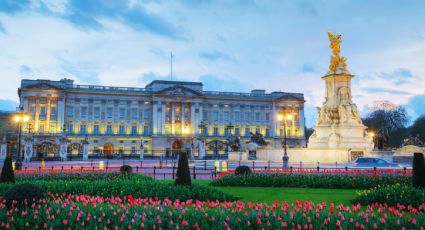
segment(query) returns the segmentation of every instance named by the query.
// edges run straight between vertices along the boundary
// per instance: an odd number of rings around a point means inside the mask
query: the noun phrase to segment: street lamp
[[[14,121],[18,123],[18,146],[17,161],[15,164],[15,168],[18,170],[22,168],[23,155],[21,153],[21,142],[22,130],[22,126],[23,122],[25,122],[29,121],[29,115],[26,114],[23,107],[20,107],[20,112],[14,117]]]
[[[282,115],[283,114],[278,114],[277,117],[279,122],[282,122],[283,120],[284,130],[284,154],[282,158],[283,162],[283,168],[287,168],[288,166],[289,156],[288,158],[287,151],[287,135],[286,137],[287,127],[286,122],[289,121],[291,121],[293,118],[294,117],[290,114],[286,114],[286,116]]]

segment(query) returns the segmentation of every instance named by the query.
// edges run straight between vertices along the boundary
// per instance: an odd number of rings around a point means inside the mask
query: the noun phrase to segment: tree
[[[182,185],[191,186],[191,181],[189,165],[188,159],[186,151],[180,151],[179,156],[179,158],[176,178],[175,183],[175,185]]]
[[[423,153],[414,153],[413,162],[413,186],[419,188],[425,188],[425,162]]]
[[[417,118],[411,127],[411,132],[410,132],[412,136],[415,136],[419,134],[419,139],[423,142],[425,142],[425,115],[423,115],[418,118]]]
[[[396,106],[387,102],[382,102],[384,103],[376,105],[372,108],[372,112],[362,121],[370,130],[374,130],[376,132],[377,140],[377,144],[379,149],[383,149],[387,146],[398,147],[400,144],[400,140],[391,139],[392,135],[399,130],[404,128],[408,121],[407,114],[406,110],[400,106]]]
[[[0,178],[0,182],[10,182],[15,183],[14,173],[13,169],[12,160],[10,154],[7,154],[6,159],[5,159],[1,174]]]

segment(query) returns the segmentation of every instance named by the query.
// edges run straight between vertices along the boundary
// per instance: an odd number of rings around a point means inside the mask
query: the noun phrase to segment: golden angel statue
[[[342,36],[339,34],[328,32],[328,36],[331,43],[329,47],[332,49],[333,56],[332,54],[329,68],[331,72],[332,71],[337,70],[335,69],[339,67],[343,68],[346,68],[346,58],[340,56],[340,45],[342,40]]]

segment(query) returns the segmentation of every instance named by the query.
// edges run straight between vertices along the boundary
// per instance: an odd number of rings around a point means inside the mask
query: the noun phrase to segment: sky
[[[312,127],[316,118],[316,108],[324,102],[324,83],[321,77],[327,73],[331,52],[326,31],[332,31],[342,34],[341,55],[346,57],[349,71],[355,76],[352,82],[353,99],[363,116],[367,115],[369,107],[377,101],[388,101],[406,108],[411,121],[425,112],[425,13],[425,1],[405,1],[327,0],[304,1],[238,0],[231,1],[187,0],[176,1],[156,0],[139,1],[135,0],[0,0],[0,110],[14,110],[18,105],[17,89],[22,79],[43,79],[58,80],[64,78],[73,79],[75,84],[86,84],[143,87],[153,80],[170,80],[170,53],[173,53],[173,80],[200,81],[204,82],[204,90],[246,92],[255,89],[264,89],[268,92],[279,91],[303,93],[306,99],[305,112],[307,126]]]

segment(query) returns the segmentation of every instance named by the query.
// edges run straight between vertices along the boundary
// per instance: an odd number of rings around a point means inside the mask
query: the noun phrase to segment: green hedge
[[[267,174],[258,173],[254,174],[242,176],[229,174],[213,181],[209,185],[216,186],[227,186],[250,187],[289,187],[312,188],[320,188],[363,189],[372,188],[380,185],[397,184],[411,184],[412,180],[411,176],[383,175],[361,175],[339,174],[281,174],[283,173]]]
[[[417,207],[425,203],[425,189],[416,188],[410,185],[403,185],[397,184],[395,185],[383,186],[379,186],[374,188],[358,192],[356,197],[353,201],[353,203],[359,203],[365,205],[375,203],[385,203],[392,206],[396,206],[397,204],[406,205],[411,205]]]
[[[97,180],[87,179],[60,179],[54,180],[49,175],[48,179],[35,179],[23,178],[15,183],[17,184],[30,183],[38,186],[48,192],[57,193],[96,195],[107,197],[116,196],[125,196],[130,194],[134,197],[158,197],[158,199],[168,198],[172,200],[178,199],[183,200],[191,199],[204,200],[234,201],[236,198],[218,190],[210,187],[197,185],[185,187],[186,186],[176,186],[172,184],[162,183],[137,174],[132,174],[130,175],[118,175],[113,177],[99,178]],[[0,195],[3,195],[10,188],[15,185],[11,183],[0,184]],[[91,178],[90,176],[83,178]],[[63,178],[67,177],[59,177]]]

